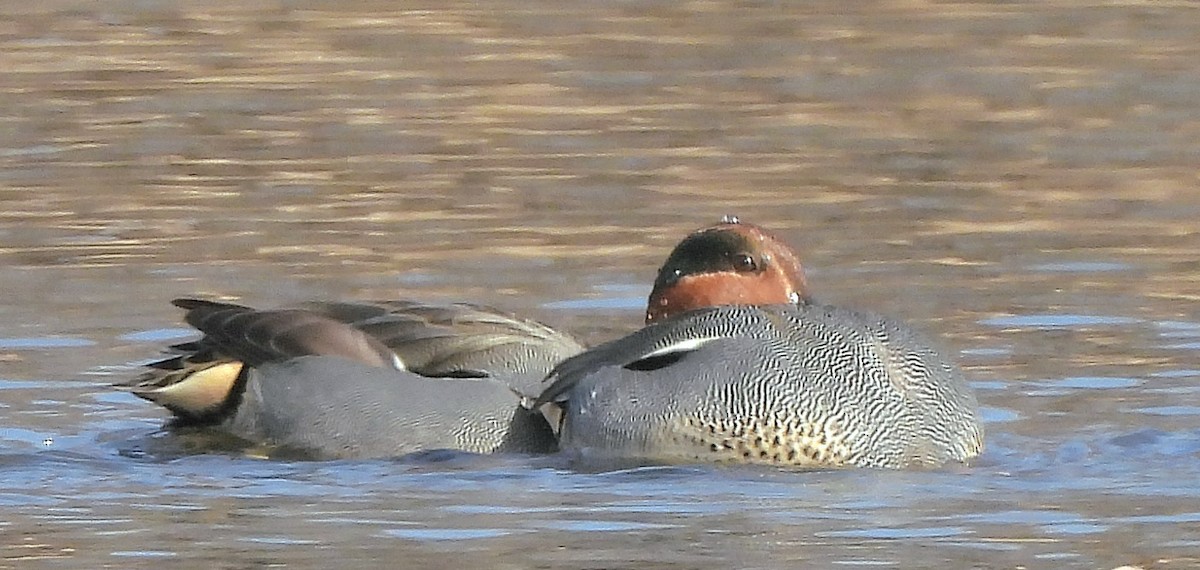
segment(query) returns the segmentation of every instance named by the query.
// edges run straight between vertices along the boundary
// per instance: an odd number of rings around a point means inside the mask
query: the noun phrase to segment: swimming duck
[[[521,406],[522,399],[538,393],[540,383],[552,366],[584,348],[574,338],[540,323],[481,306],[466,304],[430,305],[406,301],[375,303],[309,303],[290,309],[260,310],[234,304],[181,298],[172,303],[187,311],[185,319],[205,337],[171,347],[178,355],[150,364],[150,370],[124,388],[173,412],[175,426],[210,426],[275,450],[317,458],[396,456],[427,449],[446,448],[480,453],[507,452],[545,453],[556,450],[555,436],[543,418]]]
[[[204,334],[201,340],[174,345],[175,356],[150,364],[150,370],[122,388],[171,410],[175,426],[209,426],[273,449],[319,458],[393,456],[426,449],[445,448],[476,452],[549,452],[557,449],[556,437],[546,418],[528,409],[553,366],[584,349],[576,339],[542,324],[489,308],[470,304],[430,305],[409,301],[374,303],[310,303],[287,309],[267,310],[198,299],[176,299],[173,304],[186,310],[185,321]],[[646,321],[653,322],[690,308],[714,304],[795,303],[807,295],[798,258],[769,233],[731,218],[682,242],[659,273],[647,308]],[[560,409],[550,406],[541,408],[557,424]]]
[[[797,253],[765,230],[732,219],[723,224],[695,232],[679,243],[659,272],[649,300],[646,328],[567,359],[551,372],[549,386],[532,405],[550,409],[561,447],[587,458],[668,462],[716,461],[818,467],[853,466],[899,468],[965,461],[981,453],[983,432],[974,394],[956,366],[911,328],[885,317],[815,303],[810,297]]]

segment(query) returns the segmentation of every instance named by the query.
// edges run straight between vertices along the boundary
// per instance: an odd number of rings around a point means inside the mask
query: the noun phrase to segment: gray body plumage
[[[859,466],[886,467],[931,466],[970,459],[982,450],[982,429],[974,395],[957,368],[908,327],[879,316],[826,306],[808,305],[713,307],[689,312],[588,351],[561,363],[551,375],[553,383],[538,400],[561,406],[560,447],[592,456],[669,461],[709,460],[816,466]]]
[[[397,456],[428,449],[452,449],[480,453],[503,452],[547,453],[556,450],[556,438],[543,418],[518,405],[520,398],[504,383],[491,378],[430,378],[401,370],[368,367],[339,357],[305,356],[249,369],[241,399],[234,412],[220,422],[219,427],[242,438],[322,458],[371,457]]]
[[[554,365],[584,348],[571,337],[542,324],[470,304],[432,305],[403,301],[372,303],[311,303],[290,309],[268,310],[184,298],[175,303],[188,310],[186,320],[206,335],[199,340],[172,347],[179,355],[150,365],[151,369],[126,388],[175,412],[178,424],[209,426],[269,447],[281,447],[318,457],[360,457],[391,456],[427,449],[454,449],[473,452],[547,452],[556,449],[554,435],[544,418],[521,405],[540,391],[542,380]]]

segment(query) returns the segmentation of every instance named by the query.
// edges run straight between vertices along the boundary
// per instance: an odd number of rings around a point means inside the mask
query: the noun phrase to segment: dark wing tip
[[[171,304],[175,306],[189,311],[202,308],[232,308],[249,309],[249,307],[235,304],[208,300],[196,298],[182,297],[171,300]]]
[[[197,307],[210,304],[213,302],[200,299],[192,298],[176,298],[171,301],[171,304],[179,308],[190,310]]]

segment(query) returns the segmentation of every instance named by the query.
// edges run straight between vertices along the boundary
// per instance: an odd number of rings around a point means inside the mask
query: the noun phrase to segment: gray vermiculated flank
[[[764,307],[723,307],[697,310],[601,346],[562,363],[551,376],[554,381],[539,400],[561,402],[565,411],[559,446],[591,454],[639,457],[657,460],[720,460],[820,466],[829,465],[900,467],[962,461],[979,454],[983,437],[975,399],[961,372],[911,329],[879,316],[821,305],[779,305]],[[643,359],[646,355],[695,339],[709,339],[696,349]]]
[[[396,456],[424,449],[447,448],[480,453],[502,451],[542,453],[556,449],[553,433],[540,419],[518,405],[518,399],[506,385],[488,378],[444,379],[433,381],[407,372],[381,368],[369,368],[340,358],[309,356],[264,365],[251,370],[240,407],[223,425],[228,431],[249,438],[323,457],[363,457]]]

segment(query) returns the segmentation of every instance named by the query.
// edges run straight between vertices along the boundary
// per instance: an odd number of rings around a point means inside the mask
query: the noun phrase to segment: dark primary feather
[[[583,350],[583,346],[572,337],[538,322],[477,305],[463,303],[431,305],[407,301],[387,301],[368,304],[356,303],[309,303],[300,308],[344,322],[372,337],[393,351],[407,370],[430,377],[443,377],[471,375],[485,371],[503,380],[520,393],[531,395],[538,393],[541,377],[557,363]]]
[[[399,366],[420,375],[435,378],[495,377],[526,397],[537,395],[542,378],[556,364],[584,349],[574,338],[535,321],[524,319],[486,307],[466,303],[433,305],[404,300],[369,303],[343,302],[312,302],[285,309],[259,310],[237,304],[182,298],[172,303],[188,311],[184,319],[204,334],[203,338],[170,346],[175,355],[147,365],[151,369],[127,386],[146,388],[160,387],[186,378],[186,370],[223,361],[238,360],[253,366],[309,355],[337,356],[375,367]]]
[[[311,311],[298,309],[258,310],[238,305],[193,299],[177,299],[172,303],[187,310],[185,321],[206,335],[200,342],[198,348],[211,350],[254,366],[306,355],[338,356],[376,367],[391,365],[392,353],[384,344],[347,324]]]

